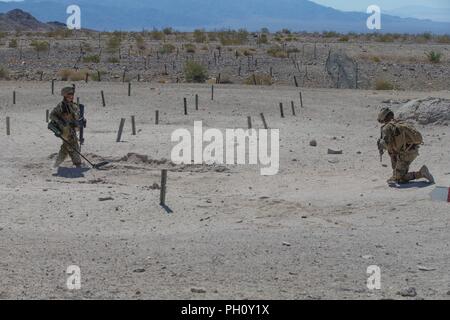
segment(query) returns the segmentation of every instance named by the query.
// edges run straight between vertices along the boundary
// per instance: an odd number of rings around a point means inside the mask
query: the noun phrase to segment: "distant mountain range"
[[[408,17],[422,19],[427,19],[432,20],[438,22],[450,22],[450,8],[431,8],[423,6],[406,6],[408,7],[397,8],[399,9],[392,10],[385,12],[388,14],[395,15],[401,17]]]
[[[0,12],[0,30],[7,31],[17,31],[15,30],[24,31],[30,30],[41,31],[49,31],[62,26],[66,26],[53,22],[47,23],[43,23],[39,21],[30,14],[18,9],[15,9],[4,14]]]
[[[101,31],[122,30],[133,30],[138,31],[144,29],[160,28],[169,26],[182,31],[204,28],[208,30],[230,28],[245,28],[249,30],[258,30],[262,27],[266,27],[273,31],[287,28],[297,31],[322,31],[353,32],[363,33],[372,31],[367,29],[366,22],[368,15],[362,12],[345,12],[323,6],[307,0],[225,0],[113,0],[25,0],[21,2],[0,2],[0,12],[6,12],[13,9],[18,8],[30,13],[41,21],[58,21],[65,22],[67,18],[66,7],[72,4],[80,5],[82,12],[82,27]],[[382,17],[382,32],[415,33],[430,32],[438,34],[450,33],[450,23],[399,17],[385,14]]]

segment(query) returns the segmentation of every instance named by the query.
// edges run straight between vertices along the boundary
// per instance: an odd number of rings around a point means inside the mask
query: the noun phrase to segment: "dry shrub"
[[[394,89],[394,85],[388,81],[387,80],[379,79],[376,82],[376,90],[392,90]]]
[[[244,84],[249,85],[272,85],[273,83],[272,77],[270,75],[264,74],[255,74],[250,76],[244,80]]]
[[[77,70],[67,69],[63,69],[58,72],[58,76],[60,77],[62,81],[80,81],[85,80],[86,76],[86,74],[90,74],[89,70]]]

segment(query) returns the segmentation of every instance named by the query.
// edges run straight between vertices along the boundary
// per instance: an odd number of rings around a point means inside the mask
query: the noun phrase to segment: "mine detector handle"
[[[382,142],[384,137],[383,136],[383,127],[379,130],[381,131],[380,138],[377,143],[378,148],[380,156],[380,161],[382,164],[382,160],[384,153],[384,149],[383,144]]]
[[[84,127],[85,129],[87,125],[87,121],[85,118],[85,107],[83,104],[79,104],[79,118],[77,122],[80,132],[79,135],[80,145],[83,145],[85,140],[84,137]]]

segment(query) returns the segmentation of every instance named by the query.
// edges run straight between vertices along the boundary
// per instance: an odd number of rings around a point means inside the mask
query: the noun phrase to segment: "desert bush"
[[[195,53],[196,51],[196,46],[193,44],[190,43],[185,45],[185,49],[187,53]]]
[[[392,42],[394,41],[394,37],[390,34],[382,34],[384,35],[379,35],[376,39],[376,41],[385,43]]]
[[[54,30],[46,33],[47,37],[52,38],[57,38],[61,39],[70,38],[68,37],[72,36],[73,32],[72,30],[65,28],[59,28]]]
[[[340,34],[336,32],[332,31],[324,31],[323,33],[322,31],[322,36],[326,38],[336,38],[340,36]]]
[[[217,34],[213,32],[209,32],[211,33],[208,33],[208,38],[210,42],[218,41],[217,40]]]
[[[83,62],[86,63],[100,63],[100,56],[98,55],[88,55],[83,58]]]
[[[198,43],[203,43],[207,41],[207,36],[204,30],[203,30],[198,29],[194,31],[193,36],[195,42]]]
[[[18,47],[18,43],[17,39],[11,39],[9,42],[8,47],[11,48],[16,48]]]
[[[109,37],[106,44],[107,50],[107,52],[112,53],[113,53],[117,52],[121,45],[122,41],[122,37],[116,34],[113,34],[113,35]]]
[[[234,30],[222,31],[218,33],[219,41],[220,39],[221,44],[225,46],[238,45],[242,45],[246,43],[247,43],[249,33],[245,29],[241,29],[237,31]]]
[[[295,47],[291,47],[287,49],[287,53],[289,54],[293,53],[297,53],[300,52],[300,49],[299,49]]]
[[[99,75],[98,73],[100,72],[100,77],[101,77],[107,73],[105,71],[95,71],[97,72],[92,72],[90,75],[91,80],[94,81],[100,81],[101,79],[100,80]]]
[[[389,81],[381,79],[380,79],[376,81],[376,86],[375,84],[376,90],[392,90],[394,89],[394,85],[389,82]]]
[[[263,34],[265,33],[261,34],[257,41],[258,44],[267,44],[269,42],[267,34]]]
[[[192,61],[188,61],[185,65],[184,70],[185,78],[187,82],[194,83],[203,83],[207,80],[208,76],[208,74],[206,68],[200,64],[196,62]]]
[[[349,36],[345,35],[347,36],[343,36],[339,38],[339,41],[342,42],[348,42],[350,40]]]
[[[9,71],[4,67],[0,65],[0,79],[5,80],[9,79]]]
[[[263,27],[260,32],[263,34],[270,34],[270,30],[266,27]]]
[[[433,37],[432,33],[428,32],[426,32],[424,33],[420,36],[427,40],[431,40]]]
[[[250,76],[244,80],[244,84],[249,85],[272,85],[273,83],[272,77],[270,75],[264,74],[255,74]]]
[[[445,44],[450,44],[450,36],[448,35],[442,35],[444,36],[439,36],[437,39],[438,43]]]
[[[146,46],[144,37],[141,35],[135,35],[136,45],[139,51],[141,51],[141,52],[146,50]]]
[[[169,27],[167,27],[163,29],[162,32],[166,35],[170,35],[174,33],[173,28]]]
[[[37,54],[38,58],[40,57],[40,53],[43,52],[45,52],[49,50],[49,44],[47,41],[33,40],[30,45],[32,47],[33,47]]]
[[[164,54],[169,54],[173,53],[176,49],[176,47],[174,45],[170,44],[165,44],[159,49],[159,53]]]
[[[158,31],[158,29],[153,29],[150,33],[151,38],[154,40],[160,41],[165,39],[165,35],[164,32]]]
[[[6,37],[7,35],[7,33],[5,32],[0,31],[0,39],[2,39]]]
[[[283,34],[285,34],[290,35],[291,33],[291,31],[290,30],[285,28],[286,29],[282,29],[281,32]]]
[[[287,58],[288,56],[287,52],[286,52],[279,46],[274,46],[267,50],[267,53],[271,56],[277,58]]]
[[[61,79],[61,81],[78,81],[85,80],[86,76],[89,72],[88,70],[79,70],[65,69],[61,69],[57,74]]]
[[[109,57],[108,59],[108,63],[111,63],[116,64],[120,63],[120,59],[119,59],[116,57]]]
[[[442,55],[443,54],[438,52],[432,51],[428,52],[425,53],[425,54],[429,61],[429,62],[434,63],[440,63],[441,61]]]
[[[381,61],[381,59],[377,56],[372,56],[371,59],[373,62],[380,63]]]

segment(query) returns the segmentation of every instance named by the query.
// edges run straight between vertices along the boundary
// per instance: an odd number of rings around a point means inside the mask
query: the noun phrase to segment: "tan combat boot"
[[[423,178],[427,179],[430,183],[434,183],[435,182],[434,178],[427,167],[428,166],[423,166],[420,170],[419,172],[422,176]]]

